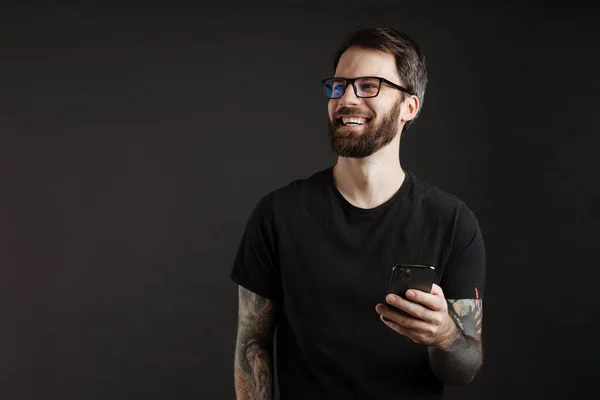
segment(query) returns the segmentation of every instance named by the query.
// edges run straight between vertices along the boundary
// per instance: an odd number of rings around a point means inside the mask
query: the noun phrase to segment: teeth
[[[345,125],[350,123],[352,124],[356,124],[361,125],[365,123],[367,121],[363,118],[355,117],[342,117],[343,124]]]

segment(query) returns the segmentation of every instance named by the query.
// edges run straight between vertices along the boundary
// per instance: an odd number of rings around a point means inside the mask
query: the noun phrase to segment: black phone
[[[415,289],[429,293],[431,292],[435,273],[435,266],[412,264],[397,264],[392,269],[392,273],[389,284],[388,292],[406,298],[405,294],[408,289]]]

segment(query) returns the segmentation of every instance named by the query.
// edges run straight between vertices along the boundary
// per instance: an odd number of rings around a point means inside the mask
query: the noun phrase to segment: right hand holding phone
[[[411,289],[406,291],[406,299],[390,293],[386,298],[387,304],[377,304],[376,310],[380,315],[380,319],[391,329],[411,339],[417,343],[444,349],[450,346],[459,332],[457,327],[448,312],[447,303],[442,288],[433,283],[431,293],[427,293],[419,290]]]

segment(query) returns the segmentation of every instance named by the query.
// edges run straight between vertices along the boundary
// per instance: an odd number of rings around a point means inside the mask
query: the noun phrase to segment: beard
[[[344,125],[336,118],[332,121],[328,116],[328,126],[331,149],[339,156],[351,158],[362,158],[370,156],[391,142],[398,132],[399,121],[398,118],[400,111],[401,102],[398,101],[379,123],[375,123],[371,115],[367,116],[358,114],[370,120],[364,124],[363,133],[359,134],[352,132],[344,131]],[[342,108],[335,114],[339,116],[350,115],[358,115],[350,108]]]

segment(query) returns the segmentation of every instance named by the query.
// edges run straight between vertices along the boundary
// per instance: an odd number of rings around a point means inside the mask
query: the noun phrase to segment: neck
[[[333,171],[334,181],[339,192],[354,206],[365,209],[377,207],[391,198],[400,188],[405,178],[405,173],[402,168],[399,157],[399,145],[395,139],[387,146],[368,157],[359,159],[339,157]]]

